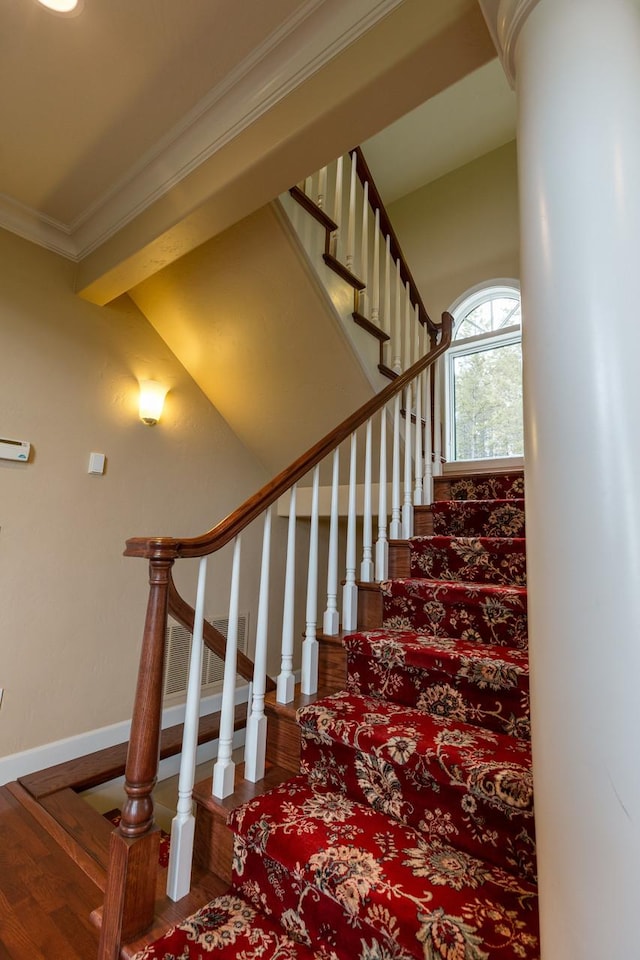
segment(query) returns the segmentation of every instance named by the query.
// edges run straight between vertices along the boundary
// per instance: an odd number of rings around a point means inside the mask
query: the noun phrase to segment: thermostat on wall
[[[5,438],[0,438],[0,458],[10,460],[27,461],[30,453],[30,442],[16,440]]]

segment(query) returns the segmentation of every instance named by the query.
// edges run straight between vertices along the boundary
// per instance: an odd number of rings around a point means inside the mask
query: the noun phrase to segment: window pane
[[[522,377],[521,344],[516,343],[454,357],[452,367],[455,431],[455,460],[468,460],[523,455],[522,420]]]
[[[505,297],[497,297],[483,303],[468,313],[461,322],[456,332],[456,339],[464,339],[486,333],[500,330],[501,328],[519,325],[521,321],[520,312],[520,302],[517,298]]]

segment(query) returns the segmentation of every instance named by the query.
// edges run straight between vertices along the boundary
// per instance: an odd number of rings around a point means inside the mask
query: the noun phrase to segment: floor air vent
[[[163,694],[164,698],[179,699],[186,695],[191,644],[191,632],[179,624],[169,618],[166,636],[166,661]],[[205,647],[203,652],[202,675],[202,692],[213,692],[222,681],[224,669],[224,661]],[[247,642],[247,615],[240,615],[238,622],[238,650],[246,654]],[[228,629],[228,618],[208,621],[226,637]]]

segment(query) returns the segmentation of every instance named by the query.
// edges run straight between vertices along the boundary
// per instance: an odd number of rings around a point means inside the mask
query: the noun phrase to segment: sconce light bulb
[[[140,384],[139,416],[143,423],[147,425],[155,425],[159,420],[161,416],[168,388],[156,381],[150,380],[142,380]]]

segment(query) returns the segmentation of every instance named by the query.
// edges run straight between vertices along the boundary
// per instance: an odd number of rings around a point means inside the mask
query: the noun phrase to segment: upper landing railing
[[[390,378],[407,369],[415,359],[419,328],[423,328],[428,338],[433,339],[438,329],[428,314],[361,149],[357,147],[290,189],[291,194],[325,229],[324,263],[354,289],[353,320],[380,341],[380,371]]]

